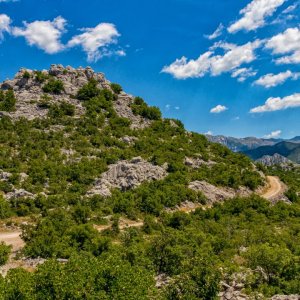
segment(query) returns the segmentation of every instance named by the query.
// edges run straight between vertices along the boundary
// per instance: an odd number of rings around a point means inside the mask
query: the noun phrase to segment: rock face
[[[134,101],[134,97],[123,92],[118,96],[118,98],[114,103],[114,108],[119,116],[122,117],[129,119],[131,122],[131,128],[134,129],[142,129],[150,125],[151,124],[151,120],[146,119],[138,115],[136,115],[132,112],[131,105]]]
[[[209,203],[210,204],[214,204],[214,203],[223,201],[227,199],[231,199],[237,196],[248,196],[252,193],[249,189],[245,188],[241,188],[237,190],[236,190],[229,188],[223,188],[217,187],[204,181],[194,181],[189,184],[189,188],[193,190],[202,192],[207,199]]]
[[[276,165],[285,166],[292,164],[294,164],[294,163],[285,157],[279,154],[275,153],[273,156],[267,155],[266,155],[256,161],[266,166],[272,166]]]
[[[111,196],[111,189],[117,188],[123,191],[134,188],[138,186],[144,182],[148,182],[154,180],[160,180],[166,177],[167,173],[165,169],[159,166],[155,166],[139,157],[138,157],[128,161],[121,161],[116,164],[111,165],[108,171],[102,174],[101,178],[96,181],[94,186],[88,193],[88,195],[100,195],[106,197]]]
[[[13,112],[1,112],[0,115],[8,115],[14,120],[23,117],[29,120],[37,118],[45,118],[48,113],[48,109],[41,104],[46,96],[43,90],[44,82],[39,81],[36,76],[37,71],[26,69],[21,69],[12,80],[5,80],[0,86],[1,90],[13,89],[16,99],[16,110]],[[47,102],[50,104],[66,102],[75,106],[75,116],[79,116],[83,114],[85,110],[81,102],[74,97],[80,88],[87,83],[91,79],[95,79],[98,83],[98,88],[111,90],[110,83],[105,77],[103,73],[94,72],[90,67],[76,69],[69,66],[65,67],[61,65],[51,65],[50,70],[43,70],[41,74],[46,77],[51,76],[56,79],[62,81],[65,90],[58,94],[47,94]],[[117,113],[121,117],[127,118],[132,122],[131,127],[140,129],[150,125],[151,121],[133,114],[131,105],[135,99],[122,91],[115,102],[114,100],[114,107]]]

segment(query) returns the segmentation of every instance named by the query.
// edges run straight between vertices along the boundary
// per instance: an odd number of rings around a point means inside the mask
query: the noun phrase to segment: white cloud
[[[271,49],[273,54],[278,55],[287,54],[289,55],[281,57],[276,59],[276,63],[281,64],[285,64],[300,63],[300,32],[299,28],[288,28],[287,30],[273,37],[267,41],[266,46],[267,49]]]
[[[294,4],[289,6],[281,13],[285,14],[288,14],[292,12],[298,7],[298,3],[296,3]]]
[[[0,3],[4,3],[13,2],[17,2],[20,0],[0,0]]]
[[[271,73],[263,76],[254,82],[255,85],[259,85],[264,87],[267,88],[275,87],[276,86],[284,83],[285,81],[289,79],[296,80],[299,78],[300,78],[300,73],[294,73],[289,70],[288,71],[277,74],[276,75]]]
[[[199,56],[199,58],[195,60],[189,60],[185,57],[178,59],[170,65],[163,68],[161,72],[172,74],[175,78],[180,79],[193,78],[202,77],[209,73],[213,76],[217,76],[222,74],[222,73],[234,71],[242,65],[246,63],[250,63],[256,59],[255,51],[261,44],[261,40],[255,40],[257,41],[247,43],[243,45],[239,46],[234,44],[224,43],[218,43],[211,47],[209,51]],[[213,55],[218,48],[224,49],[225,55]]]
[[[276,111],[283,110],[290,108],[293,108],[300,107],[300,93],[295,93],[295,94],[281,98],[279,97],[276,98],[272,97],[268,99],[267,100],[264,105],[256,107],[250,110],[251,113],[259,113]]]
[[[35,21],[31,23],[24,22],[24,28],[16,27],[12,28],[12,34],[17,37],[22,35],[26,40],[30,46],[36,46],[44,51],[49,54],[53,54],[62,51],[64,47],[60,40],[61,37],[65,30],[66,23],[65,19],[59,16],[52,21]]]
[[[170,65],[169,66],[165,66],[162,70],[162,72],[172,74],[175,78],[180,79],[193,78],[202,77],[207,73],[210,67],[210,58],[212,54],[213,53],[209,51],[199,56],[200,57],[196,60],[190,60],[188,61],[186,57],[182,57],[181,59],[178,59]]]
[[[210,35],[205,35],[206,38],[210,40],[216,39],[217,38],[222,35],[224,29],[224,25],[221,23],[214,32]]]
[[[209,135],[212,136],[213,134],[213,132],[209,130],[209,131],[205,133],[205,135]]]
[[[281,130],[277,130],[272,132],[271,133],[264,136],[263,138],[270,139],[276,138],[280,137],[280,136],[282,132]]]
[[[211,109],[210,112],[210,113],[214,113],[217,114],[225,111],[229,109],[225,106],[221,105],[217,105],[217,106]]]
[[[231,75],[232,78],[238,78],[236,79],[240,82],[244,82],[247,78],[251,77],[256,76],[257,72],[258,71],[255,71],[251,68],[240,68],[233,71],[233,73]]]
[[[175,110],[180,110],[180,107],[179,106],[175,106]]]
[[[0,14],[0,42],[3,38],[4,31],[5,32],[10,32],[10,25],[11,21],[10,17],[5,14]]]
[[[114,24],[108,23],[99,23],[96,27],[92,28],[85,28],[81,30],[85,33],[74,36],[68,43],[68,47],[82,46],[83,50],[87,53],[87,58],[89,62],[94,62],[98,60],[104,56],[110,55],[113,53],[106,48],[110,45],[117,43],[117,39],[120,35],[116,28]],[[118,55],[124,56],[125,52],[113,52]]]
[[[228,33],[235,33],[241,30],[251,31],[264,26],[266,17],[272,16],[273,14],[286,0],[254,0],[245,7],[245,8],[240,11],[241,16],[243,17],[228,27]]]

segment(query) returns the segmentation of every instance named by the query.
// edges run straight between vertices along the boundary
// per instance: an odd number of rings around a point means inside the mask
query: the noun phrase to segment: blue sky
[[[22,67],[33,69],[48,69],[53,62],[76,67],[90,65],[97,71],[104,72],[109,80],[120,83],[126,92],[143,97],[149,104],[159,106],[165,117],[177,118],[183,121],[187,129],[203,133],[209,132],[239,137],[250,136],[282,137],[287,138],[300,134],[300,28],[299,24],[300,4],[298,0],[209,0],[160,0],[145,1],[129,0],[125,1],[103,0],[76,1],[66,0],[22,0],[16,1],[0,0],[0,81],[11,77]]]

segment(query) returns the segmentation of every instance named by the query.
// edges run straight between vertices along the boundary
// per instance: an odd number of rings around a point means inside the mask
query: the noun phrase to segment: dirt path
[[[11,245],[12,247],[12,252],[15,252],[19,250],[24,246],[24,241],[21,239],[20,234],[21,236],[21,231],[8,231],[4,232],[0,232],[0,243],[3,242],[8,245]]]
[[[261,194],[260,196],[268,200],[271,200],[283,194],[285,190],[284,184],[282,183],[278,177],[272,176],[267,176],[268,186]]]

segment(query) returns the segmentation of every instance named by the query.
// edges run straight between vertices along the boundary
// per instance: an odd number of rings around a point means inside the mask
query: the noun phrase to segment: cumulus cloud
[[[250,110],[251,113],[257,113],[270,112],[288,109],[289,108],[293,108],[300,107],[300,93],[295,93],[295,94],[281,98],[279,97],[276,98],[272,97],[268,99],[267,100],[264,105],[256,107]]]
[[[233,73],[231,75],[232,78],[238,78],[236,79],[240,82],[243,82],[250,77],[256,76],[257,72],[251,68],[240,68],[233,71]]]
[[[104,56],[108,56],[114,53],[106,48],[110,45],[117,43],[117,39],[120,35],[116,28],[115,24],[107,23],[99,23],[96,27],[92,28],[87,28],[81,29],[84,33],[74,36],[68,43],[68,47],[81,46],[87,54],[87,58],[89,62],[95,62]],[[125,51],[117,52],[116,50],[115,55],[125,56]]]
[[[300,63],[300,31],[297,27],[295,28],[289,28],[285,31],[273,37],[266,42],[266,48],[272,50],[272,54],[279,55],[287,54],[287,55],[276,59],[276,64],[287,64]]]
[[[209,130],[210,131],[208,131],[205,133],[203,134],[211,136],[213,135],[213,132]]]
[[[180,79],[193,78],[202,77],[209,73],[213,76],[217,76],[227,72],[233,72],[242,65],[246,63],[250,63],[256,59],[255,51],[261,44],[261,40],[255,40],[257,41],[247,43],[239,46],[234,44],[224,43],[218,43],[213,46],[210,50],[203,54],[199,56],[199,58],[195,60],[189,60],[185,57],[178,59],[170,65],[163,68],[161,72],[172,74],[175,78]],[[219,48],[223,49],[225,53],[222,55],[215,55],[215,50]]]
[[[281,130],[277,130],[272,132],[271,133],[264,136],[263,138],[270,139],[276,138],[280,137],[280,136],[282,132]]]
[[[189,60],[185,57],[184,56],[180,59],[178,59],[170,65],[169,66],[165,66],[162,70],[162,72],[172,74],[175,78],[179,79],[196,78],[203,77],[207,73],[210,68],[210,60],[211,56],[213,53],[209,51],[199,56],[199,58],[195,60]]]
[[[10,32],[10,27],[11,21],[10,17],[5,14],[0,14],[0,42],[3,38],[3,34],[6,32]]]
[[[285,81],[289,79],[296,80],[299,78],[300,78],[300,73],[294,73],[289,70],[288,71],[277,74],[276,75],[271,73],[269,74],[264,75],[254,82],[255,85],[259,85],[265,87],[265,88],[269,88],[277,86],[284,83]]]
[[[273,15],[277,8],[281,6],[287,0],[254,0],[248,4],[245,8],[240,11],[240,14],[243,16],[237,21],[228,27],[228,33],[235,33],[241,30],[251,31],[264,26],[266,18]]]
[[[16,27],[12,27],[12,34],[17,37],[24,37],[30,46],[36,46],[44,51],[49,54],[53,54],[62,51],[64,47],[60,40],[61,37],[65,30],[66,23],[67,23],[65,19],[59,16],[52,21],[35,21],[31,23],[24,22],[24,28]]]
[[[205,35],[206,38],[210,40],[216,39],[217,38],[222,35],[224,29],[224,25],[221,23],[215,31],[210,35]]]
[[[221,105],[217,105],[217,106],[211,109],[210,112],[211,113],[217,114],[225,111],[229,109],[225,106]]]

